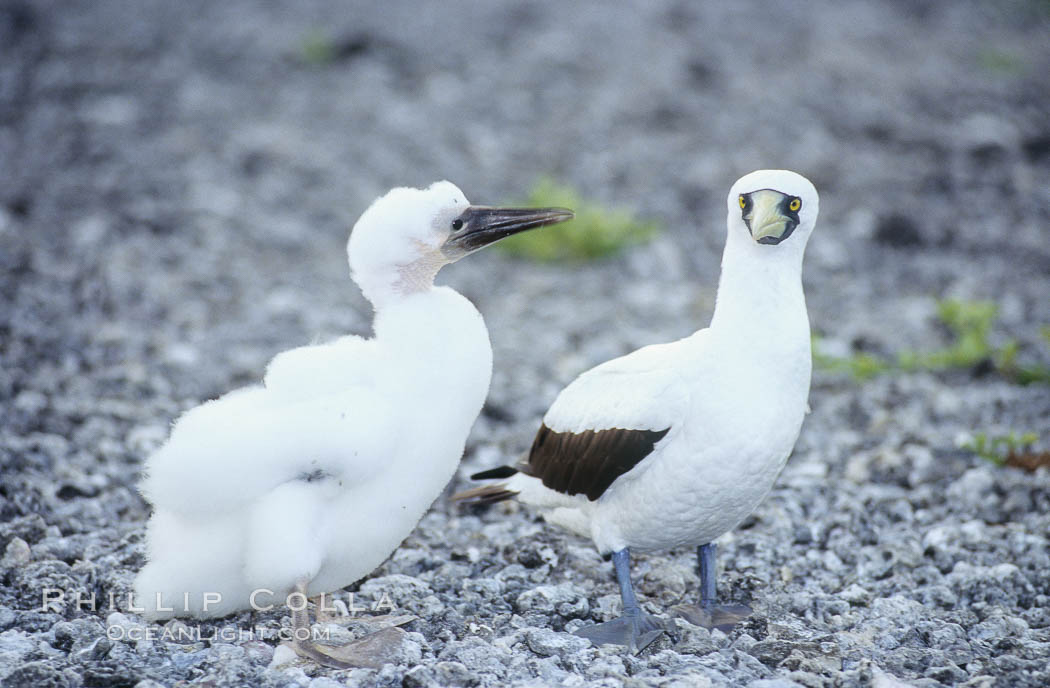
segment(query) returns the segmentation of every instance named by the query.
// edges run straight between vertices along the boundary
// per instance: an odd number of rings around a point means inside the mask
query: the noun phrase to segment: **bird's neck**
[[[759,245],[747,237],[740,237],[731,232],[723,255],[722,268],[715,309],[709,330],[716,342],[741,349],[740,353],[765,358],[798,357],[803,349],[808,353],[810,346],[809,323],[801,280],[802,252],[789,247]]]
[[[479,412],[490,382],[492,365],[492,352],[487,330],[480,314],[470,301],[450,287],[431,287],[389,300],[377,307],[375,322],[375,338],[382,349],[396,361],[396,375],[413,389],[421,389],[438,396],[455,399],[457,393],[465,395],[465,405]]]
[[[355,265],[352,256],[350,262],[353,279],[358,284],[366,298],[372,303],[377,313],[390,309],[394,310],[409,297],[430,292],[434,287],[434,280],[437,273],[445,263],[437,253],[422,255],[409,263],[392,269],[386,264],[379,267]]]
[[[398,453],[406,463],[396,468],[406,472],[405,485],[399,489],[399,499],[412,501],[413,496],[426,505],[434,498],[433,485],[445,485],[452,476],[462,456],[469,431],[482,409],[491,381],[492,353],[487,331],[480,314],[470,301],[449,287],[431,287],[405,296],[392,299],[377,308],[375,322],[375,343],[383,364],[376,370],[383,389],[388,391],[388,401],[397,411],[405,435],[398,440],[416,447],[418,451]]]

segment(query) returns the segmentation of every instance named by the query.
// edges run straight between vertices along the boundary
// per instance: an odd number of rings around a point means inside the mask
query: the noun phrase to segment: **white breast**
[[[596,543],[603,552],[628,546],[641,551],[705,544],[742,522],[767,495],[784,465],[800,432],[809,384],[808,365],[799,370],[785,371],[771,379],[740,373],[734,375],[732,369],[713,370],[706,390],[698,388],[686,422],[664,438],[641,471],[618,482],[594,507],[592,521]],[[720,388],[722,393],[712,394],[712,387]]]

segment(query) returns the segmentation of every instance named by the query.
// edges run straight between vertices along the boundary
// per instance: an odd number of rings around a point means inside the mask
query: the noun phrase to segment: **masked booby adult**
[[[413,528],[453,475],[470,429],[480,411],[491,380],[492,353],[484,320],[471,302],[451,288],[433,285],[438,269],[509,235],[572,218],[569,210],[472,206],[456,186],[444,180],[425,189],[395,188],[374,202],[357,221],[347,245],[351,275],[375,309],[374,338],[347,336],[327,344],[297,348],[277,355],[269,364],[263,383],[237,390],[185,412],[175,423],[168,440],[146,461],[141,489],[154,509],[147,528],[148,563],[135,580],[135,599],[150,620],[175,616],[216,617],[292,598],[303,603],[291,605],[297,653],[326,665],[343,668],[357,663],[361,641],[338,649],[310,642],[305,598],[337,590],[365,576],[386,559]]]
[[[623,602],[623,615],[616,620],[579,629],[576,633],[597,643],[623,644],[641,650],[665,629],[660,620],[640,610],[630,580],[630,552],[697,546],[701,583],[701,604],[675,608],[689,622],[710,627],[729,627],[751,612],[745,605],[716,605],[714,540],[744,520],[767,495],[796,443],[806,411],[811,372],[810,330],[801,277],[804,250],[818,216],[818,195],[810,181],[791,171],[759,170],[737,180],[728,194],[727,236],[715,310],[709,327],[677,342],[648,346],[584,372],[560,393],[544,417],[531,448],[520,464],[477,473],[472,479],[501,479],[456,496],[489,503],[513,497],[542,509],[547,520],[592,539],[600,553],[611,555]]]

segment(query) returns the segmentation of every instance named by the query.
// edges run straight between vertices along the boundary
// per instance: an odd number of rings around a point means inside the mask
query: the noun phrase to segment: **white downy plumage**
[[[649,346],[586,371],[562,391],[548,411],[529,456],[505,482],[464,493],[492,501],[512,496],[542,508],[548,520],[592,539],[601,553],[623,553],[616,571],[626,570],[629,552],[707,545],[745,519],[767,495],[793,448],[806,413],[811,371],[810,330],[801,280],[803,253],[818,214],[818,194],[810,182],[792,171],[762,170],[746,175],[734,184],[728,196],[727,238],[715,311],[709,327],[677,342]],[[597,633],[580,632],[596,642],[618,642],[636,646],[659,635],[645,620]],[[706,612],[714,609],[713,546],[700,551]],[[736,606],[729,615],[685,613],[686,618],[721,627],[741,609]],[[626,614],[633,599],[629,580],[621,578]],[[474,476],[508,478],[510,468]]]
[[[374,339],[346,336],[332,343],[298,348],[279,354],[269,364],[263,384],[237,390],[186,412],[175,424],[168,441],[147,460],[141,490],[155,508],[147,530],[149,562],[135,580],[135,598],[150,620],[178,616],[215,617],[250,608],[252,591],[266,590],[254,599],[255,604],[281,604],[293,591],[312,596],[342,588],[374,570],[408,535],[453,474],[490,384],[492,357],[487,331],[475,306],[451,288],[432,285],[439,268],[512,233],[571,218],[571,212],[561,209],[522,209],[470,206],[460,190],[449,182],[437,182],[425,190],[397,188],[374,202],[355,225],[347,247],[352,275],[376,310]],[[352,662],[309,644],[297,644],[301,653],[337,667]],[[297,628],[306,620],[293,614]]]

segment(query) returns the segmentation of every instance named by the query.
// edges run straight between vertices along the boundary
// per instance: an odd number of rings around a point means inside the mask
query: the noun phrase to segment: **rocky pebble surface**
[[[617,647],[593,647],[568,631],[618,614],[619,599],[611,571],[587,542],[547,526],[524,507],[461,508],[442,497],[400,549],[371,576],[339,594],[367,610],[382,600],[411,615],[396,664],[341,672],[292,661],[278,640],[290,621],[281,609],[211,621],[146,624],[124,602],[141,564],[148,507],[135,490],[139,468],[181,410],[260,377],[268,358],[287,347],[368,329],[370,310],[347,277],[344,247],[348,229],[370,200],[391,186],[452,179],[477,203],[518,199],[544,173],[569,182],[591,198],[662,222],[660,237],[605,261],[566,265],[522,262],[491,250],[449,270],[441,278],[473,299],[487,319],[496,355],[490,401],[475,427],[455,489],[475,470],[506,462],[527,448],[541,415],[561,387],[585,368],[642,345],[682,336],[705,324],[711,312],[724,230],[724,193],[738,176],[757,167],[789,167],[808,175],[822,192],[822,209],[804,273],[811,319],[824,351],[841,356],[935,350],[951,339],[936,317],[937,299],[991,300],[999,306],[991,344],[1018,341],[1018,361],[1050,365],[1039,327],[1050,323],[1050,11],[1044,1],[940,2],[337,3],[0,1],[0,684],[7,686],[621,686],[1050,686],[1050,474],[998,466],[961,447],[967,437],[1031,431],[1050,443],[1050,384],[1020,385],[986,366],[879,375],[864,382],[818,367],[799,445],[772,494],[744,524],[720,541],[720,590],[757,612],[728,634],[684,625],[637,656]],[[637,556],[634,572],[641,602],[653,614],[699,595],[692,551]],[[363,625],[327,626],[336,641],[361,635]]]

